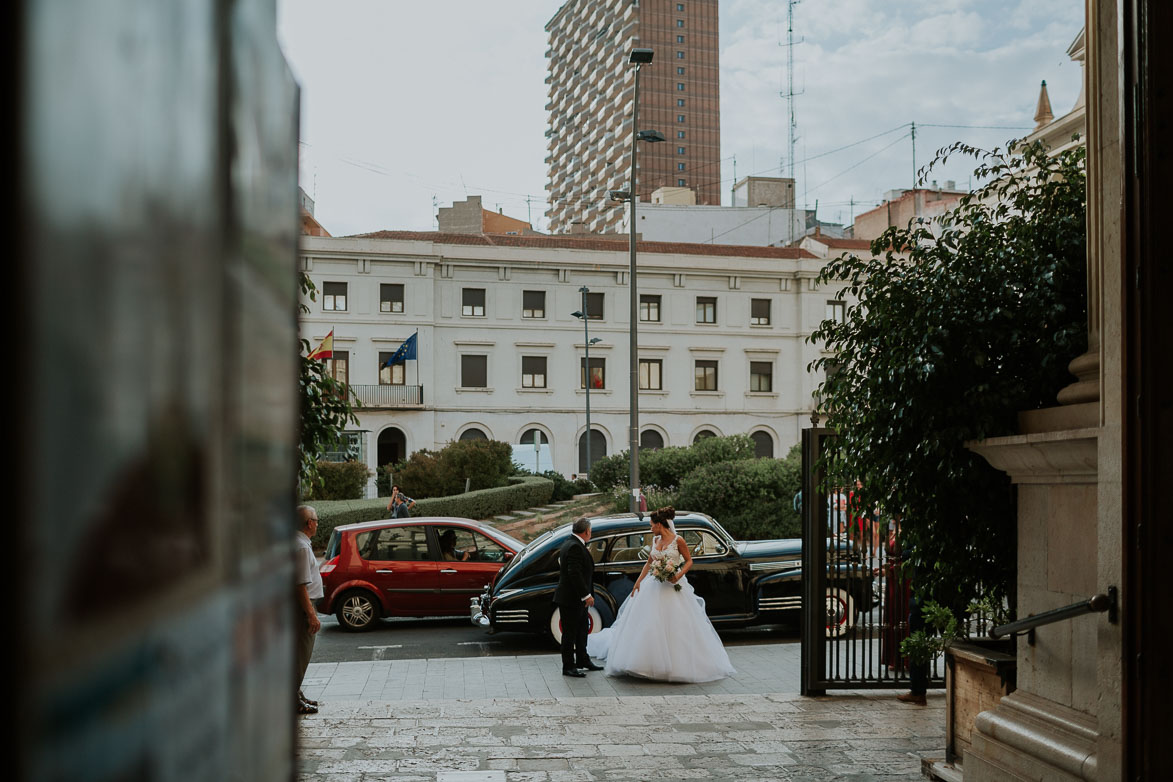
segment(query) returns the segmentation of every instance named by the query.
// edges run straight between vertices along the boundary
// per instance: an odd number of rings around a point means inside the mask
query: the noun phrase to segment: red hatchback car
[[[525,544],[488,525],[464,518],[406,518],[345,525],[333,529],[321,570],[325,596],[316,604],[319,613],[336,615],[342,629],[353,631],[369,630],[383,616],[467,616],[470,599],[479,595],[501,569]]]

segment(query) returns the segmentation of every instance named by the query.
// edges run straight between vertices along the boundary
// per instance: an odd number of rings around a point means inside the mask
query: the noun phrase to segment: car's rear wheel
[[[853,597],[847,590],[837,587],[828,587],[826,591],[826,635],[831,638],[843,636],[852,629],[855,623],[855,606]]]
[[[562,640],[562,619],[560,609],[556,606],[549,620],[549,631],[555,643],[560,645]],[[599,611],[595,606],[590,606],[587,611],[588,617],[588,634],[598,633],[603,628],[604,624],[602,616]]]
[[[377,622],[381,614],[381,608],[375,597],[365,590],[353,590],[343,595],[338,604],[336,615],[340,625],[345,630],[355,632],[368,630]]]

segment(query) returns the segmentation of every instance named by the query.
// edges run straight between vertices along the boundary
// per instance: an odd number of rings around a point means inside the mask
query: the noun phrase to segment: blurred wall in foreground
[[[277,44],[273,1],[21,0],[3,11],[17,142],[9,153],[19,205],[9,219],[18,245],[8,323],[10,387],[19,387],[10,406],[18,464],[11,515],[17,623],[15,758],[20,778],[39,780],[269,780],[294,776],[291,554],[297,416],[296,247],[299,219],[297,196],[297,89]]]

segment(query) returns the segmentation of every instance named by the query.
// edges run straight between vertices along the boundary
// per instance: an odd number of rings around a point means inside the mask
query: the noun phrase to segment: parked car
[[[678,513],[673,524],[690,548],[694,563],[686,577],[703,600],[709,617],[715,626],[738,627],[796,620],[801,606],[802,539],[735,541],[714,519],[701,513]],[[569,525],[547,532],[524,547],[495,578],[479,599],[473,599],[469,605],[472,622],[491,631],[547,632],[558,642],[561,638],[561,616],[551,599],[559,576],[558,551],[571,533]],[[651,542],[650,523],[629,513],[592,519],[592,537],[587,546],[595,561],[594,605],[589,611],[590,633],[611,625],[622,603],[627,599],[649,553]],[[859,612],[872,608],[872,574],[845,558],[827,587],[827,634],[840,635],[851,628]]]
[[[368,630],[384,616],[464,616],[470,598],[478,595],[525,544],[489,525],[463,518],[400,518],[338,526],[332,533],[321,569],[325,596],[317,604],[318,613],[336,614],[342,629],[353,631]]]

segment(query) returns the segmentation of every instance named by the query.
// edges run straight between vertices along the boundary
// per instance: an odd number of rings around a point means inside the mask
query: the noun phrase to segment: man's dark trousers
[[[562,630],[561,651],[563,670],[585,667],[591,663],[586,650],[588,634],[588,626],[587,607],[582,600],[575,603],[565,603],[559,605],[562,619]]]

